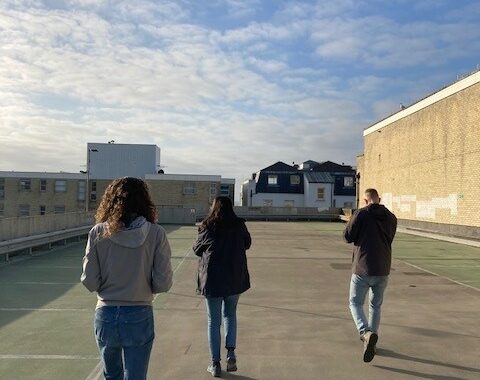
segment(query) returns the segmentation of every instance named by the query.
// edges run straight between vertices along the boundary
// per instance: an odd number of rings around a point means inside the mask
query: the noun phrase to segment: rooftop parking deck
[[[243,380],[390,379],[480,379],[480,318],[480,248],[403,234],[398,235],[395,242],[393,269],[385,298],[378,353],[370,364],[362,363],[362,348],[349,313],[347,302],[350,271],[351,247],[341,240],[343,224],[315,222],[253,222],[248,224],[253,238],[253,248],[248,252],[252,288],[241,297],[239,306],[238,359],[239,371],[233,374],[222,373],[224,378]],[[56,248],[45,254],[0,266],[0,379],[92,380],[102,378],[92,327],[95,298],[79,282],[84,242]],[[189,250],[196,235],[196,227],[167,227],[173,252],[174,285],[169,294],[158,296],[154,303],[156,319],[156,338],[150,364],[149,379],[195,380],[212,378],[205,370],[209,360],[206,332],[206,315],[203,299],[195,295],[196,258]]]

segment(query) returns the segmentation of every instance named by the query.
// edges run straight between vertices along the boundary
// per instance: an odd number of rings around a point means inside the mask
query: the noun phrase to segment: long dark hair
[[[227,228],[237,224],[240,219],[236,215],[233,209],[233,205],[231,199],[225,196],[217,196],[214,200],[209,212],[207,216],[202,222],[200,228],[205,229],[213,230],[214,231]]]
[[[104,232],[103,236],[108,237],[121,230],[124,226],[128,226],[136,217],[142,216],[151,223],[155,223],[156,219],[156,208],[152,201],[149,193],[147,184],[143,180],[133,177],[125,177],[116,179],[108,185],[103,195],[95,216],[96,223],[108,222],[108,229]]]

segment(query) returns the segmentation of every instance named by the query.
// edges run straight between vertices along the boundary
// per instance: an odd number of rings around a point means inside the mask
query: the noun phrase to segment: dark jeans
[[[112,380],[145,380],[147,375],[148,366],[150,354],[154,338],[154,330],[153,311],[152,306],[105,306],[97,309],[95,315],[94,327],[95,335],[104,366],[104,373],[105,379]]]

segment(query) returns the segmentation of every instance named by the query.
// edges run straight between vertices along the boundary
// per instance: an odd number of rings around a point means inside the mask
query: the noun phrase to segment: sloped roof
[[[328,173],[322,172],[306,172],[305,175],[308,182],[313,183],[333,183],[335,182],[333,177]]]
[[[262,171],[282,172],[285,172],[298,171],[298,168],[293,166],[291,166],[283,162],[279,161],[274,164],[261,170]]]
[[[355,172],[355,171],[351,166],[347,165],[342,165],[335,163],[331,161],[324,161],[326,162],[319,163],[319,164],[312,167],[313,171],[320,172]]]

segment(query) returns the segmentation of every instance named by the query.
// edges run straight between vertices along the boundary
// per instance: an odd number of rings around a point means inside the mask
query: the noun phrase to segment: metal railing
[[[38,215],[33,216],[6,218],[0,219],[0,242],[10,240],[66,230],[72,229],[85,226],[93,225],[93,212],[75,212],[71,213]]]

